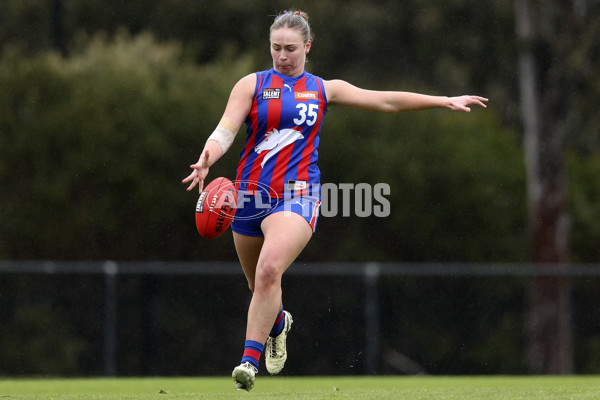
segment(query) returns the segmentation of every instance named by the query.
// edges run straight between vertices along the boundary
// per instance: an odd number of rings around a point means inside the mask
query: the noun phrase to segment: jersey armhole
[[[256,79],[255,84],[254,95],[253,99],[256,99],[260,90],[261,90],[262,82],[262,76],[260,72],[256,72],[255,75]]]

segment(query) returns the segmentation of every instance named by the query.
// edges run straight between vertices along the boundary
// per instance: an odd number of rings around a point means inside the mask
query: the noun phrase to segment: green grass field
[[[416,399],[468,400],[472,399],[541,400],[600,399],[600,377],[592,376],[550,377],[269,377],[259,376],[252,392],[236,391],[230,378],[162,378],[72,379],[0,379],[0,399],[99,399],[103,400],[130,399],[138,400],[205,399],[304,399],[308,400],[321,399]]]

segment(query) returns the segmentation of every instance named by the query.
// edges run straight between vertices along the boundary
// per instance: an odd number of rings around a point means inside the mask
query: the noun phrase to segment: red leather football
[[[224,177],[220,177],[215,179],[206,186],[200,196],[197,203],[195,216],[196,226],[199,233],[202,237],[211,239],[219,236],[225,232],[229,227],[235,215],[237,198],[235,186],[230,180]]]

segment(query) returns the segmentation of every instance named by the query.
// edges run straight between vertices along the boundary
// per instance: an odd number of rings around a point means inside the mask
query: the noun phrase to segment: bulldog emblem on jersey
[[[272,157],[274,156],[285,147],[299,140],[304,139],[304,137],[301,132],[293,129],[284,129],[280,130],[274,129],[271,132],[267,133],[261,142],[253,148],[257,154],[259,154],[264,151],[268,151],[268,152],[261,163],[261,167],[264,167],[265,163]]]

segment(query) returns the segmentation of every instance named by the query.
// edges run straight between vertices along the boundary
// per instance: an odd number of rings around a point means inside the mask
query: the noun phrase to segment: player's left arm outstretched
[[[454,97],[440,96],[434,96],[410,92],[392,91],[379,91],[362,89],[342,80],[331,80],[324,82],[327,96],[329,103],[343,105],[366,110],[389,113],[395,113],[407,111],[425,110],[435,108],[447,108],[454,111],[471,112],[470,105],[476,105],[485,108],[488,99],[480,96],[467,95]]]

